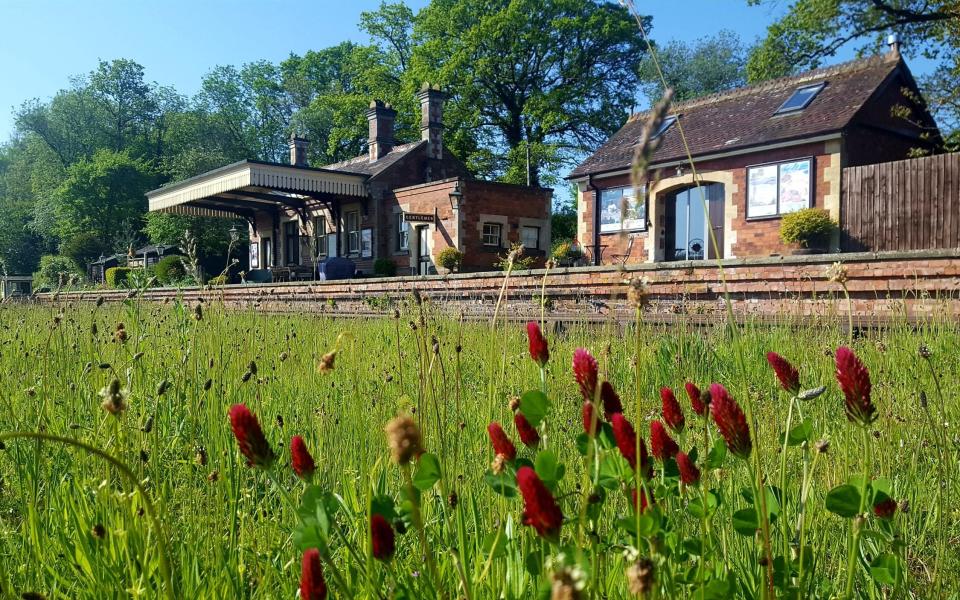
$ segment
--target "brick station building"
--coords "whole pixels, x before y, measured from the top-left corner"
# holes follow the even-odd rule
[[[888,53],[672,105],[656,136],[660,141],[648,170],[649,185],[635,191],[630,177],[633,154],[648,116],[645,112],[631,116],[624,126],[568,176],[578,189],[578,239],[594,264],[651,262],[768,256],[792,252],[778,237],[782,215],[807,207],[825,208],[836,221],[845,209],[841,191],[842,168],[905,159],[912,149],[934,150],[941,140],[936,124],[920,100],[918,86],[901,57],[897,40],[891,37]],[[696,180],[688,162],[687,147],[696,167]],[[719,257],[711,244],[710,231],[716,236]],[[909,118],[892,114],[908,108]],[[839,248],[839,234],[833,241],[832,251]]]
[[[512,244],[524,244],[526,254],[543,260],[551,246],[550,222],[552,194],[550,189],[482,181],[471,178],[464,164],[444,148],[442,119],[444,94],[439,90],[426,85],[418,93],[421,109],[421,140],[397,145],[394,135],[395,109],[382,101],[372,101],[367,115],[369,124],[368,153],[354,158],[316,168],[307,164],[308,141],[297,136],[290,139],[290,164],[244,160],[147,193],[150,210],[199,216],[242,217],[248,221],[250,233],[250,269],[271,271],[274,279],[312,279],[318,263],[334,256],[350,258],[362,274],[371,274],[376,260],[385,259],[395,264],[397,274],[425,274],[436,272],[436,258],[444,248],[453,247],[464,253],[462,271],[490,270]]]

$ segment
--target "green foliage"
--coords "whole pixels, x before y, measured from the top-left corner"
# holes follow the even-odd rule
[[[657,58],[664,77],[674,92],[674,101],[680,102],[746,85],[745,51],[739,36],[734,31],[720,30],[717,34],[692,41],[674,40],[657,49]],[[663,85],[652,59],[647,57],[641,66],[640,76],[643,82],[642,88],[651,105],[659,101],[663,93]]]
[[[111,267],[106,270],[105,275],[105,280],[106,286],[112,289],[116,289],[128,287],[131,273],[134,269],[127,267]]]
[[[218,287],[223,286],[229,283],[228,277],[224,273],[210,278],[206,283],[211,286]]]
[[[446,269],[453,271],[458,270],[462,264],[464,256],[462,252],[455,248],[451,247],[447,247],[440,251],[437,257],[437,264]]]
[[[101,256],[111,253],[111,249],[102,237],[93,232],[84,232],[67,239],[61,245],[60,250],[60,254],[70,258],[78,265],[87,265]]]
[[[65,256],[51,255],[45,255],[40,258],[38,270],[33,275],[34,281],[33,285],[35,289],[46,287],[52,289],[58,289],[66,287],[74,287],[81,283],[85,280],[85,273],[73,260]]]
[[[387,258],[379,258],[374,261],[373,270],[374,274],[379,276],[390,277],[396,275],[397,268],[395,262]]]
[[[553,245],[551,253],[552,258],[559,260],[578,260],[583,257],[583,253],[579,248],[575,247],[571,241],[565,240],[561,240]]]
[[[577,235],[577,215],[575,207],[570,204],[566,204],[558,209],[554,209],[551,215],[551,235],[554,242],[563,241],[571,241],[575,239]]]
[[[795,243],[805,247],[820,247],[827,243],[838,227],[836,223],[825,209],[815,208],[807,208],[787,214],[782,217],[780,228],[780,237],[786,243],[790,244]]]
[[[158,281],[164,285],[171,285],[183,281],[186,277],[187,271],[184,265],[184,257],[179,255],[169,255],[161,258],[154,266],[156,276]]]

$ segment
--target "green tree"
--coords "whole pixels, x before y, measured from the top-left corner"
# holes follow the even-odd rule
[[[725,91],[746,85],[745,50],[739,37],[734,31],[722,30],[715,35],[698,39],[691,43],[674,39],[661,47],[656,48],[657,61],[665,79],[674,92],[674,101],[685,101],[711,94]],[[662,98],[663,86],[652,56],[648,56],[641,65],[642,90],[652,105]]]
[[[130,157],[128,153],[100,150],[89,159],[84,158],[68,168],[66,178],[54,195],[54,210],[56,218],[56,233],[62,240],[86,233],[93,233],[114,244],[119,240],[126,238],[129,231],[139,231],[142,227],[147,204],[144,193],[157,186],[158,179],[152,167],[144,161]]]

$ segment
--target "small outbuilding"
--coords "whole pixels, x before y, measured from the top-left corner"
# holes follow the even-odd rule
[[[0,293],[2,293],[2,300],[22,299],[30,296],[32,292],[33,277],[29,275],[5,275],[0,277]]]

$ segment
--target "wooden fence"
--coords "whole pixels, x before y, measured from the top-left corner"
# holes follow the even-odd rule
[[[960,152],[878,164],[844,168],[842,173],[841,248],[846,251],[895,251],[925,249],[960,248]]]

